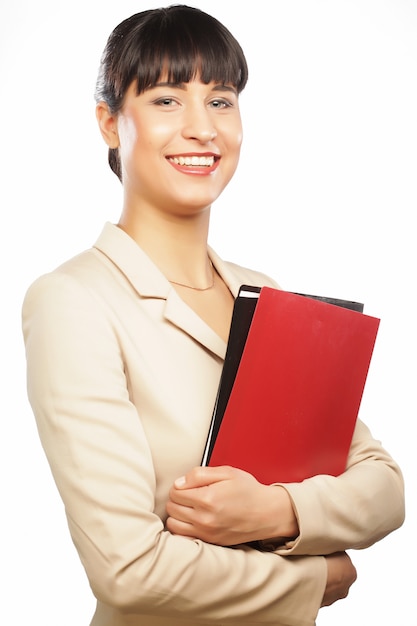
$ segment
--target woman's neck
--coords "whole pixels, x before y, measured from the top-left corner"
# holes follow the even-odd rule
[[[207,247],[209,220],[209,209],[204,213],[192,216],[180,217],[163,214],[162,216],[145,214],[138,216],[133,216],[124,210],[119,221],[118,226],[131,236],[153,261],[167,278],[173,282],[179,282],[197,288],[203,288],[211,282],[213,274],[213,270],[208,256]]]
[[[124,211],[118,225],[133,238],[148,255],[170,282],[183,301],[216,333],[227,343],[234,299],[227,285],[215,271],[208,256],[207,243],[210,210],[208,209],[191,216],[175,216],[165,212],[161,215],[146,211],[133,213]]]

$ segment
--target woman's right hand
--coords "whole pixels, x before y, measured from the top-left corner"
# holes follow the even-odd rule
[[[339,600],[347,597],[351,585],[356,581],[357,575],[356,569],[353,564],[349,556],[344,552],[339,552],[326,556],[327,570],[327,582],[321,606],[329,606]]]

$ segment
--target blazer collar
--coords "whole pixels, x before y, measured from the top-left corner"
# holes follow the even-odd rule
[[[169,321],[177,326],[219,357],[224,359],[226,350],[226,344],[181,298],[160,270],[132,238],[114,224],[106,223],[94,247],[103,253],[118,267],[141,297],[165,300],[164,317]],[[232,269],[209,247],[209,255],[214,267],[230,290],[235,298],[240,286],[239,278],[234,274]]]

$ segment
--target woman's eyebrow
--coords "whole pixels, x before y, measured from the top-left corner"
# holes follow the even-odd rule
[[[220,83],[219,84],[215,84],[212,89],[212,91],[222,91],[231,92],[237,95],[237,89],[231,85],[228,85]]]

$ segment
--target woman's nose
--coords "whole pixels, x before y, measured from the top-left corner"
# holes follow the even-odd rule
[[[186,112],[184,121],[183,132],[183,136],[189,139],[194,139],[202,143],[207,143],[215,139],[218,134],[210,114],[205,107],[193,107]]]

